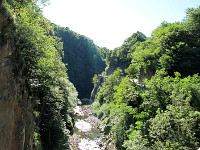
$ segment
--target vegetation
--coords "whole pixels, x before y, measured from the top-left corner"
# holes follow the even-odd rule
[[[137,45],[141,42],[145,41],[146,40],[146,36],[142,33],[140,32],[136,32],[130,37],[125,40],[121,47],[117,48],[112,51],[107,52],[106,59],[106,66],[107,64],[106,70],[105,70],[108,75],[112,74],[114,71],[115,70],[119,67],[124,70],[125,69],[130,65],[131,61],[131,53],[136,50],[135,49],[136,45]]]
[[[79,98],[89,98],[92,90],[93,89],[92,78],[95,74],[100,74],[105,68],[106,67],[105,62],[105,56],[108,49],[104,48],[100,48],[94,44],[92,40],[82,35],[80,35],[72,31],[67,28],[56,26],[55,25],[54,29],[57,36],[62,38],[64,55],[63,62],[67,65],[69,77],[69,80],[73,83],[77,90],[79,94]]]
[[[42,16],[42,13],[37,4],[37,1],[27,0],[13,1],[8,1],[4,0],[4,4],[8,7],[11,14],[15,22],[15,28],[14,26],[12,35],[15,41],[15,46],[16,50],[11,54],[15,76],[18,83],[21,83],[21,88],[26,87],[28,91],[29,98],[34,108],[33,112],[35,116],[35,122],[34,145],[36,147],[46,150],[68,149],[68,137],[73,125],[73,108],[77,105],[78,99],[78,94],[74,86],[68,79],[67,70],[65,65],[62,61],[62,43],[60,39],[54,35],[53,27],[49,21]]]
[[[122,46],[108,53],[106,60],[107,67],[106,70],[108,77],[103,79],[99,87],[93,106],[94,110],[98,117],[102,119],[107,129],[111,129],[107,132],[114,136],[114,142],[118,149],[136,150],[159,149],[182,149],[189,150],[198,149],[200,140],[199,126],[200,120],[200,109],[199,105],[200,99],[200,79],[198,75],[200,72],[199,68],[200,58],[199,32],[200,12],[200,7],[195,9],[188,9],[185,20],[181,22],[171,23],[164,22],[157,28],[153,32],[151,37],[147,38],[141,32],[137,32],[127,39]],[[94,76],[94,84],[96,85],[98,82]]]
[[[122,46],[111,51],[105,48],[100,48],[93,43],[93,41],[68,29],[53,24],[43,17],[42,13],[38,5],[39,2],[45,5],[49,1],[45,0],[3,0],[3,4],[7,6],[8,10],[14,21],[14,26],[9,27],[13,30],[11,37],[15,40],[15,50],[11,55],[13,66],[13,72],[16,78],[16,82],[21,84],[21,89],[26,88],[28,93],[28,99],[32,102],[35,119],[34,148],[48,150],[69,149],[68,144],[69,134],[73,127],[73,108],[79,103],[78,94],[79,91],[79,98],[88,97],[92,89],[92,76],[95,89],[93,92],[94,99],[93,108],[98,117],[102,119],[106,130],[106,134],[110,134],[114,137],[113,141],[118,149],[136,150],[167,149],[175,150],[179,149],[186,150],[193,150],[199,148],[200,140],[200,78],[198,74],[200,71],[199,67],[200,63],[200,7],[188,9],[185,20],[181,22],[171,23],[164,22],[157,28],[153,31],[152,35],[148,39],[142,32],[137,32],[125,40]],[[104,70],[105,66],[104,59],[107,66],[105,70],[105,74],[99,82],[97,74]],[[67,72],[66,63],[68,68],[69,78]]]

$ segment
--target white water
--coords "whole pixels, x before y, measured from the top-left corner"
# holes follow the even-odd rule
[[[79,119],[75,122],[75,127],[78,128],[79,131],[82,132],[87,132],[91,131],[92,127],[90,124],[83,120]]]
[[[76,106],[74,109],[75,115],[80,116],[84,116],[84,114],[80,106]]]
[[[110,150],[107,146],[108,143],[102,142],[102,138],[104,138],[100,132],[97,128],[100,124],[100,120],[94,116],[92,114],[91,106],[87,105],[83,105],[85,106],[78,106],[74,109],[76,117],[77,116],[78,116],[77,120],[75,122],[75,128],[78,129],[78,133],[77,130],[70,139],[70,142],[73,147],[74,150],[105,150],[106,148]],[[109,144],[110,146],[110,143]]]
[[[98,141],[91,140],[83,138],[82,140],[81,138],[81,143],[80,141],[79,146],[80,150],[104,150],[103,146],[101,149],[98,144],[97,146]]]

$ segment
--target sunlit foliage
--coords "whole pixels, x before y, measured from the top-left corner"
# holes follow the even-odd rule
[[[73,126],[73,118],[72,120],[73,109],[79,101],[77,97],[78,95],[74,86],[69,82],[66,67],[64,63],[62,63],[62,46],[63,44],[59,38],[53,35],[54,29],[50,21],[44,18],[40,9],[37,4],[38,1],[25,0],[21,1],[8,0],[3,3],[8,7],[15,22],[12,35],[14,39],[16,49],[11,55],[13,63],[13,69],[17,82],[21,83],[21,88],[26,87],[28,91],[29,98],[32,103],[35,120],[34,146],[46,150],[68,149],[68,139],[70,131]]]
[[[200,140],[200,132],[199,128],[200,118],[200,77],[198,77],[200,61],[199,29],[200,7],[196,9],[188,9],[185,21],[173,23],[162,22],[160,26],[153,31],[151,37],[146,38],[142,33],[138,32],[126,40],[122,46],[108,53],[106,59],[107,66],[106,71],[108,77],[100,84],[93,107],[98,117],[102,119],[106,127],[110,127],[109,133],[114,136],[113,141],[118,149],[137,150],[145,150],[178,149],[189,150],[198,149]],[[116,69],[119,67],[123,70]]]

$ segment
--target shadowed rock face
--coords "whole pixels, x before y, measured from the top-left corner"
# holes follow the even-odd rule
[[[11,54],[15,51],[15,45],[14,40],[12,36],[11,31],[15,29],[10,27],[13,26],[13,20],[9,16],[1,1],[0,1],[0,150],[30,150],[34,149],[33,146],[34,121],[32,113],[32,107],[31,103],[28,99],[28,94],[27,89],[24,82],[16,79],[21,77],[15,77],[13,71],[13,64],[18,62],[10,59]],[[19,71],[21,70],[16,70]]]

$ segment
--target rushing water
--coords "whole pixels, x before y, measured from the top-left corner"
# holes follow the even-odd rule
[[[92,114],[91,106],[89,105],[83,105],[81,106],[77,106],[75,109],[75,122],[74,133],[70,140],[71,146],[74,150],[105,150],[107,149],[105,143],[104,137],[99,128],[100,122],[101,121]]]

